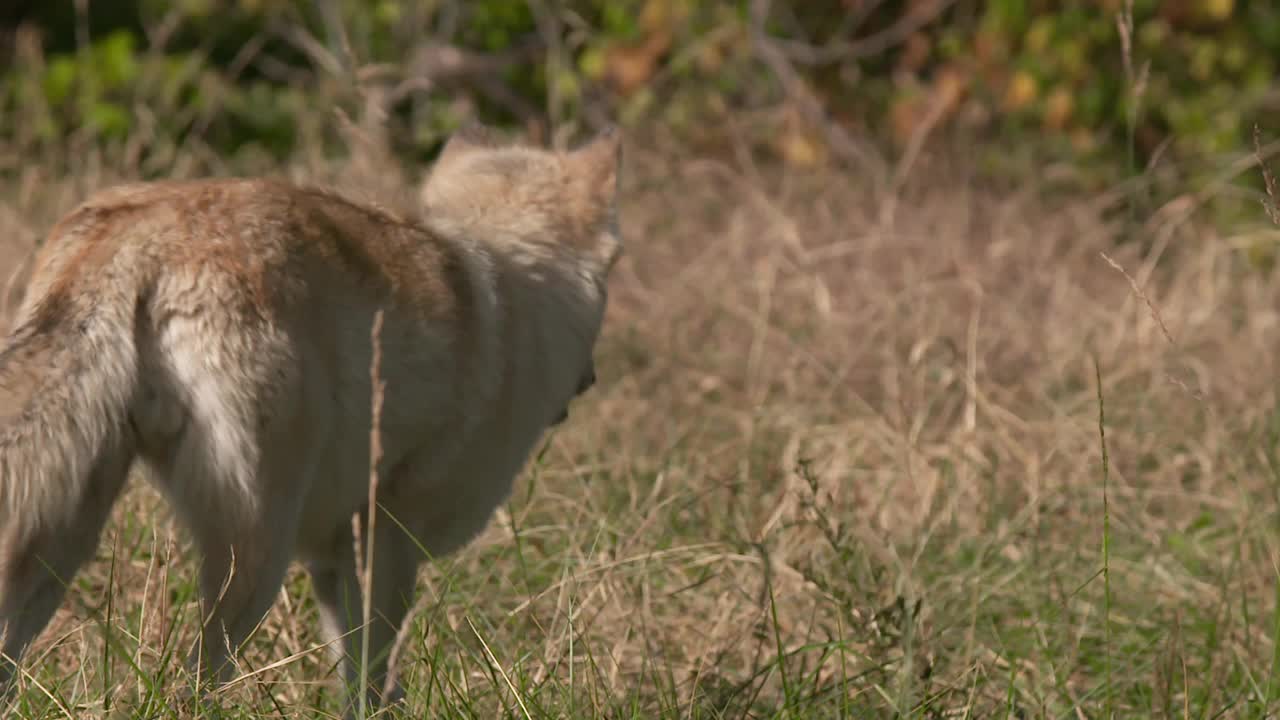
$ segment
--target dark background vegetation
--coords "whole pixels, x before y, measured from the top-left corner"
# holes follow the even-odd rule
[[[960,131],[1005,146],[984,159],[999,168],[1012,147],[1023,164],[1051,157],[1095,161],[1113,172],[1135,172],[1163,162],[1179,168],[1165,185],[1175,185],[1226,154],[1250,147],[1255,123],[1271,136],[1278,128],[1276,77],[1280,46],[1280,5],[1230,0],[989,0],[823,0],[788,2],[709,0],[476,0],[470,3],[411,0],[93,0],[10,0],[0,13],[0,111],[37,120],[0,125],[0,132],[37,145],[60,144],[72,133],[119,142],[140,128],[174,143],[199,142],[225,157],[262,152],[281,160],[305,143],[310,119],[352,102],[346,83],[380,87],[392,119],[396,146],[408,160],[429,157],[444,133],[472,114],[539,132],[573,119],[614,117],[630,124],[653,123],[689,142],[718,145],[733,128],[770,139],[768,149],[799,165],[853,153],[852,144],[902,149],[920,132]],[[758,112],[786,103],[791,113],[765,119]]]

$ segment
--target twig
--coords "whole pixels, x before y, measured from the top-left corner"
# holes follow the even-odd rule
[[[1129,169],[1130,174],[1136,172],[1136,135],[1142,100],[1145,94],[1149,74],[1150,62],[1144,62],[1139,72],[1135,74],[1132,56],[1134,25],[1132,0],[1126,0],[1123,7],[1116,15],[1116,24],[1121,44],[1123,66],[1130,97],[1126,112],[1127,146]],[[1132,214],[1133,206],[1131,202],[1130,209]]]
[[[501,74],[512,65],[532,62],[545,46],[543,38],[532,36],[515,43],[507,50],[491,53],[475,52],[444,43],[432,41],[422,43],[410,53],[410,58],[403,66],[392,64],[369,64],[354,71],[359,82],[374,82],[395,83],[388,96],[388,102],[395,103],[414,92],[427,92],[443,85],[456,92],[478,92],[526,122],[537,117],[539,112],[534,105],[509,88]]]
[[[362,618],[364,629],[361,639],[360,704],[359,717],[364,718],[367,706],[369,646],[372,609],[372,583],[377,506],[376,501],[379,482],[378,469],[383,456],[380,419],[384,402],[385,384],[381,376],[382,348],[383,310],[379,309],[375,315],[371,333],[372,355],[370,366],[371,392],[372,397],[370,441],[368,515],[364,547],[366,558],[364,563],[362,583],[363,587]]]
[[[531,715],[518,689],[514,685],[483,637],[478,631],[469,616],[465,616],[468,625],[474,635],[481,644],[492,667],[498,672],[519,706],[526,720],[531,720]]]
[[[929,137],[955,102],[955,95],[949,94],[945,88],[935,91],[927,112],[918,125],[914,128],[901,156],[893,169],[881,208],[881,223],[888,226],[896,212],[899,195],[922,152]]]
[[[1177,344],[1164,322],[1157,308],[1148,295],[1140,286],[1135,278],[1124,269],[1118,262],[1113,259],[1104,251],[1099,251],[1099,255],[1125,278],[1129,283],[1134,294],[1144,302],[1148,308],[1151,315],[1159,327],[1166,340],[1175,351],[1179,349]],[[1203,400],[1202,394],[1186,385],[1188,384],[1166,372],[1167,379],[1197,400]]]
[[[1102,380],[1099,361],[1095,355],[1094,359],[1095,378],[1097,391],[1099,444],[1101,455],[1103,511],[1102,556],[1102,575],[1104,583],[1104,636],[1105,714],[1106,720],[1112,720],[1113,716],[1112,707],[1113,695],[1111,650],[1112,646],[1111,618],[1110,549],[1109,476],[1110,465],[1105,432],[1105,410]]]
[[[301,24],[281,22],[273,25],[270,29],[279,37],[287,41],[304,54],[316,65],[335,77],[344,77],[346,73],[344,64],[321,42],[305,29]]]
[[[146,36],[150,52],[161,53],[165,50],[173,36],[181,26],[186,16],[180,7],[175,7],[170,9],[158,23],[144,23],[143,31]]]
[[[1127,279],[1135,295],[1144,301],[1169,344],[1176,347],[1176,343],[1160,315],[1156,307],[1149,297],[1141,288],[1137,282],[1122,266],[1103,251],[1099,251],[1100,256]]]
[[[324,24],[330,53],[348,72],[354,61],[354,54],[346,28],[341,16],[341,10],[333,0],[315,0]]]
[[[435,41],[422,42],[409,52],[409,58],[403,65],[392,63],[374,63],[363,65],[354,72],[361,82],[398,82],[391,95],[398,100],[412,89],[430,89],[439,84],[466,84],[485,77],[496,78],[512,65],[530,62],[544,46],[545,41],[537,37],[530,37],[516,43],[506,50],[490,53],[477,52]]]
[[[1280,203],[1277,199],[1276,181],[1274,176],[1265,162],[1263,156],[1260,131],[1255,123],[1254,130],[1254,142],[1255,148],[1254,157],[1262,173],[1267,199],[1262,201],[1264,208],[1273,224],[1280,226]]]
[[[787,95],[795,104],[807,122],[823,131],[831,148],[846,159],[854,161],[863,169],[872,173],[878,186],[882,185],[885,173],[883,163],[873,156],[870,150],[857,142],[839,125],[829,118],[822,104],[774,41],[766,35],[765,26],[771,4],[770,0],[751,0],[751,36],[758,55],[778,79]]]
[[[563,143],[555,135],[565,114],[566,103],[560,88],[560,83],[555,80],[567,64],[562,40],[563,36],[560,17],[546,0],[529,0],[528,4],[532,11],[539,33],[546,48],[545,59],[545,76],[551,79],[547,84],[546,114],[547,118],[547,132],[553,145],[557,147],[563,147]]]
[[[860,59],[879,55],[902,43],[915,32],[936,20],[949,7],[957,0],[936,0],[931,2],[917,4],[890,26],[880,31],[856,40],[829,42],[818,48],[794,41],[780,40],[778,44],[790,59],[805,65],[821,65],[849,59]]]
[[[223,104],[228,94],[227,87],[233,87],[243,73],[258,57],[265,47],[267,39],[264,33],[255,33],[238,51],[228,66],[224,77],[228,85],[214,85],[210,93],[207,108],[193,124],[191,132],[192,136],[203,138],[214,121],[223,110]]]

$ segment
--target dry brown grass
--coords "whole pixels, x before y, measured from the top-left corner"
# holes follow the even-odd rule
[[[600,380],[526,473],[501,516],[475,545],[423,573],[423,607],[400,659],[410,696],[404,717],[814,717],[1101,717],[1104,700],[1128,716],[1265,717],[1276,705],[1277,526],[1280,420],[1275,388],[1280,292],[1274,278],[1241,262],[1242,238],[1158,214],[1127,244],[1104,198],[1063,198],[1032,182],[1015,189],[983,188],[954,163],[922,159],[886,214],[860,179],[833,171],[799,175],[632,147],[623,191],[627,253],[614,278],[610,313],[597,358]],[[166,649],[193,638],[192,566],[181,554],[181,536],[140,483],[121,506],[100,551],[35,651],[44,691],[28,688],[22,717],[56,717],[59,703],[98,716],[104,703],[163,716],[176,676]],[[261,716],[306,716],[328,707],[305,579],[296,572],[247,657],[248,678],[228,695]],[[93,183],[73,177],[13,182],[0,189],[0,237],[30,244]],[[1098,393],[1107,401],[1111,603],[1099,578],[1103,532]],[[332,178],[338,171],[311,167],[298,174]]]

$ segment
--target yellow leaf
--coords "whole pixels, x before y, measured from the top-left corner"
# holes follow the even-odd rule
[[[827,157],[826,146],[812,131],[794,110],[786,112],[782,130],[775,138],[775,149],[784,161],[792,167],[810,169],[825,164]]]
[[[1234,10],[1234,0],[1202,0],[1200,9],[1204,16],[1211,21],[1220,22],[1230,18]]]
[[[1025,108],[1035,100],[1038,94],[1038,89],[1036,81],[1028,72],[1020,70],[1014,73],[1009,82],[1004,97],[1004,107],[1008,110],[1018,111]]]
[[[1068,123],[1074,110],[1074,98],[1072,94],[1067,88],[1060,86],[1052,91],[1046,99],[1044,113],[1042,120],[1045,128],[1054,131],[1062,130]]]

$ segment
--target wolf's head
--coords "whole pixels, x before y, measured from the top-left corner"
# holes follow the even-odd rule
[[[444,235],[476,241],[523,272],[530,281],[542,287],[536,298],[560,297],[563,320],[576,325],[571,334],[585,341],[586,354],[565,384],[563,403],[589,389],[596,379],[590,351],[602,321],[606,300],[606,278],[623,248],[617,217],[618,178],[621,156],[621,132],[612,125],[583,145],[570,151],[549,150],[502,140],[496,131],[474,123],[455,133],[447,142],[422,187],[420,197],[428,223]],[[547,421],[552,425],[565,418],[561,407]]]
[[[457,131],[446,143],[421,190],[421,199],[432,222],[453,226],[440,228],[481,236],[491,242],[514,242],[551,251],[570,250],[603,277],[617,260],[622,245],[617,223],[617,186],[621,155],[621,132],[611,125],[577,150],[555,151],[506,141],[490,128],[473,123]]]

